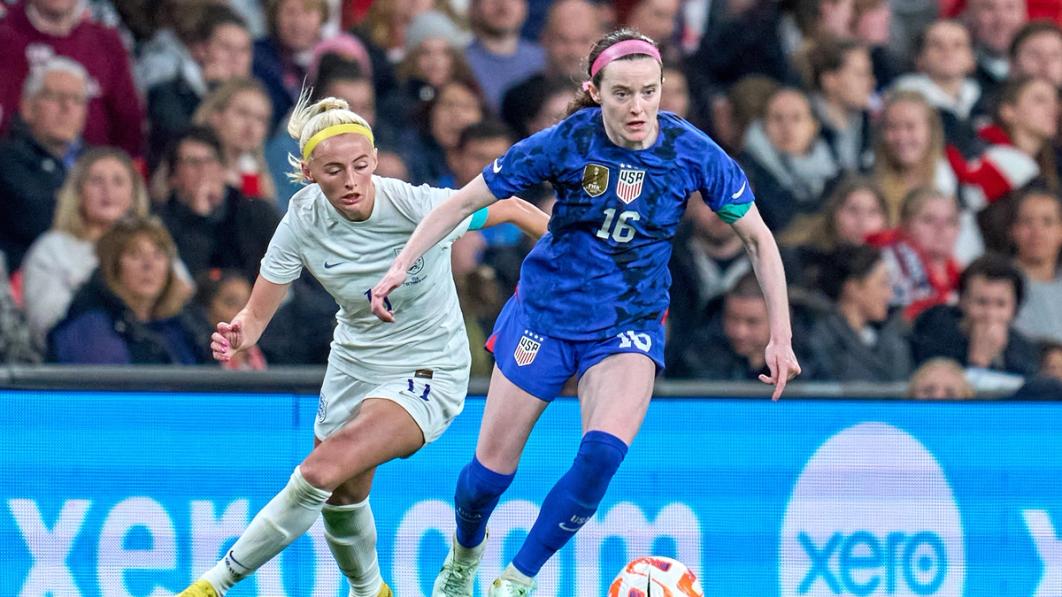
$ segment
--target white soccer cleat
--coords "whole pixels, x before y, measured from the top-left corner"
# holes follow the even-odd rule
[[[486,540],[486,535],[483,542],[472,550],[473,558],[457,558],[455,552],[456,536],[453,540],[451,548],[433,585],[432,597],[472,597],[477,570],[485,550]]]
[[[532,594],[535,588],[534,580],[529,586],[509,579],[501,578],[497,578],[492,584],[488,592],[487,597],[526,597]]]

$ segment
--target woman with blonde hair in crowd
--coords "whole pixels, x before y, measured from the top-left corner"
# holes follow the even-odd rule
[[[194,325],[185,309],[189,292],[187,286],[177,275],[173,264],[177,252],[171,236],[158,218],[131,217],[118,221],[99,239],[96,249],[99,261],[97,272],[76,294],[65,317],[49,334],[49,360],[60,363],[93,364],[196,364],[206,362],[205,346],[196,338]]]
[[[908,397],[918,399],[968,399],[976,397],[975,390],[967,379],[962,365],[953,359],[944,357],[935,357],[926,361],[913,372],[909,380]]]
[[[893,288],[893,306],[900,307],[908,321],[912,321],[923,311],[932,306],[955,303],[961,267],[953,256],[959,233],[959,205],[954,197],[933,188],[926,187],[913,190],[905,197],[901,205],[899,227],[870,237],[870,244],[881,248],[884,260],[888,266]]]
[[[368,498],[376,467],[395,458],[408,457],[441,435],[463,407],[470,366],[468,342],[451,269],[450,247],[465,231],[508,221],[535,237],[545,234],[549,216],[517,198],[479,211],[415,262],[409,283],[394,293],[387,304],[405,315],[399,324],[385,325],[371,311],[367,290],[385,273],[422,218],[457,191],[418,186],[374,175],[378,162],[374,132],[362,117],[349,110],[346,101],[330,97],[311,103],[305,91],[290,117],[288,132],[299,141],[299,156],[290,156],[294,177],[308,184],[292,198],[287,213],[274,233],[247,304],[230,320],[218,323],[210,345],[215,359],[224,363],[255,346],[292,284],[307,269],[340,304],[314,432],[315,447],[294,471],[285,487],[261,510],[221,560],[184,591],[180,597],[218,597],[280,553],[322,516],[327,540],[336,561],[349,582],[351,597],[392,597],[392,590],[383,582],[376,554],[376,529]]]
[[[49,330],[63,317],[77,289],[86,281],[97,266],[96,243],[119,219],[130,214],[144,218],[148,212],[148,200],[145,185],[130,158],[124,151],[116,148],[96,148],[88,151],[80,157],[57,194],[57,206],[52,228],[37,239],[29,249],[22,267],[25,310],[35,340],[42,346]]]
[[[227,184],[237,189],[247,197],[274,200],[276,195],[275,187],[264,154],[265,145],[270,129],[271,107],[265,86],[253,79],[232,79],[208,94],[193,116],[193,123],[213,129],[222,145]]]
[[[878,126],[873,176],[885,195],[893,222],[898,217],[904,197],[916,188],[930,188],[959,199],[959,233],[953,254],[960,264],[966,264],[984,253],[984,243],[976,215],[986,202],[978,197],[987,197],[990,202],[1001,196],[1001,191],[993,187],[994,180],[987,177],[987,184],[968,174],[967,162],[955,146],[947,145],[940,115],[920,92],[907,90],[893,92],[888,98]],[[991,150],[971,163],[991,163],[993,154]],[[1017,174],[1018,179],[1026,181],[1030,179],[1027,175]]]
[[[898,221],[902,201],[913,189],[929,187],[953,195],[958,187],[956,177],[946,159],[943,125],[936,110],[921,93],[913,91],[898,91],[890,94],[886,100],[877,128],[874,146],[874,162],[872,177],[884,195],[889,213],[889,221]]]

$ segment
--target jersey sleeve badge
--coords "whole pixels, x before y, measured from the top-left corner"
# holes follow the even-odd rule
[[[597,197],[601,195],[607,190],[609,179],[609,169],[605,166],[591,163],[584,167],[582,182],[582,186],[589,196],[593,197]]]

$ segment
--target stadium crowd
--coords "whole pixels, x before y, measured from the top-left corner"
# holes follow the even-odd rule
[[[340,96],[372,125],[379,149],[378,175],[458,189],[516,141],[558,122],[587,72],[582,61],[594,39],[615,26],[630,25],[658,41],[665,61],[662,106],[705,130],[744,167],[764,218],[782,245],[793,311],[794,344],[808,380],[884,382],[911,380],[911,395],[963,397],[977,388],[1013,387],[1040,374],[1062,379],[1062,139],[1059,89],[1062,84],[1062,0],[403,0],[21,0],[0,2],[0,268],[0,360],[10,363],[206,364],[211,329],[245,304],[269,238],[298,187],[286,179],[288,153],[299,153],[283,126],[305,82],[317,97]],[[766,307],[739,238],[697,197],[692,197],[671,259],[666,378],[753,380],[763,371],[768,332]],[[454,272],[473,350],[473,375],[489,375],[491,356],[480,349],[506,297],[514,291],[530,241],[511,226],[467,233],[453,248]],[[224,366],[251,370],[282,364],[324,364],[337,305],[308,275],[294,287],[259,346]],[[553,194],[544,186],[525,198],[548,210]]]

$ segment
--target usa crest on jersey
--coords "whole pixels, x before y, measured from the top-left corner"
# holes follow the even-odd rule
[[[645,170],[621,169],[619,173],[616,189],[616,196],[626,204],[630,203],[639,197],[642,192],[645,174]]]
[[[520,339],[514,352],[514,358],[517,365],[522,367],[531,364],[535,359],[541,346],[541,337],[525,331],[525,333]]]

